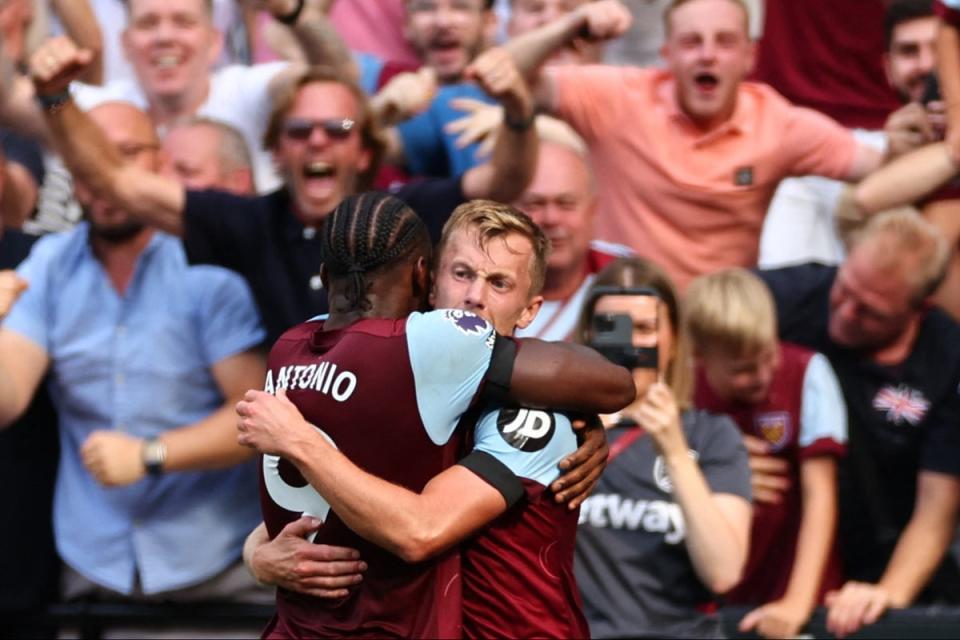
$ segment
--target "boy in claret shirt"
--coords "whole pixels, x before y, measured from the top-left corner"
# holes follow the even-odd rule
[[[836,491],[836,457],[844,454],[847,437],[847,415],[839,384],[825,356],[778,340],[775,304],[762,280],[742,269],[729,269],[695,279],[687,293],[687,319],[697,361],[696,406],[713,412],[729,414],[739,426],[750,454],[772,457],[784,470],[782,487],[754,487],[754,514],[749,555],[742,582],[727,595],[727,603],[757,605],[740,623],[741,631],[754,631],[766,637],[795,637],[828,591],[842,585],[834,544],[837,514]]]

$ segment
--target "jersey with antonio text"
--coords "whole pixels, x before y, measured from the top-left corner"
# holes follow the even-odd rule
[[[585,638],[589,634],[573,572],[574,546],[579,511],[557,503],[548,487],[559,475],[558,463],[577,448],[576,438],[568,418],[562,414],[523,408],[500,408],[485,413],[477,423],[473,453],[461,462],[500,490],[510,503],[517,502],[462,548],[463,604],[464,637],[470,638],[518,637]]]
[[[365,471],[419,493],[430,479],[455,463],[462,444],[456,423],[472,403],[484,379],[498,338],[489,323],[466,311],[440,310],[424,314],[413,314],[406,320],[365,319],[339,330],[323,331],[323,321],[309,321],[288,331],[275,343],[269,358],[265,388],[269,393],[283,387],[308,421],[318,427],[329,441]],[[356,548],[369,567],[360,586],[343,600],[331,602],[278,589],[276,615],[266,630],[265,637],[325,637],[349,635],[379,637],[456,637],[460,635],[460,599],[459,556],[456,548],[430,561],[410,565],[352,532],[292,465],[276,456],[263,456],[260,502],[271,539],[288,523],[307,513],[324,521],[313,542]]]
[[[741,583],[724,597],[727,604],[761,604],[781,598],[786,592],[795,562],[803,505],[801,465],[804,460],[816,456],[843,456],[846,443],[846,410],[837,381],[824,357],[802,347],[786,343],[781,345],[780,365],[774,375],[767,398],[759,403],[748,405],[722,400],[714,391],[702,370],[698,372],[695,401],[697,407],[716,413],[729,415],[744,433],[757,437],[770,445],[770,454],[788,462],[790,485],[777,504],[759,502],[754,504],[749,555]],[[839,559],[834,550],[830,554],[820,582],[817,603],[829,591],[843,585]]]

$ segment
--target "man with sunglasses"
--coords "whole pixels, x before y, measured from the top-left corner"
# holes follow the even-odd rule
[[[122,47],[137,77],[120,79],[98,86],[78,82],[71,89],[78,103],[86,110],[106,101],[128,101],[146,111],[161,132],[183,119],[198,115],[222,120],[241,131],[252,154],[256,170],[258,192],[262,193],[279,187],[279,178],[274,170],[269,151],[262,146],[264,122],[276,96],[288,82],[305,68],[305,64],[282,61],[252,65],[230,65],[214,71],[213,67],[224,45],[224,36],[213,22],[213,4],[211,0],[129,0],[125,5],[127,24],[122,33]],[[258,0],[254,3],[289,26],[303,49],[308,64],[326,64],[344,68],[345,72],[353,73],[354,64],[350,54],[325,17],[322,0]],[[32,107],[28,82],[17,77],[18,89],[0,92],[1,109],[31,131],[46,133],[41,110]]]
[[[46,122],[55,135],[67,167],[109,201],[167,232],[182,236],[191,262],[223,265],[244,275],[254,292],[271,343],[285,330],[305,319],[327,311],[327,299],[320,277],[318,226],[343,198],[370,185],[383,147],[364,93],[349,79],[337,71],[312,68],[279,94],[267,125],[265,140],[286,183],[284,189],[250,199],[225,193],[191,191],[172,180],[144,172],[120,159],[63,90],[91,57],[66,39],[53,39],[34,54],[32,72],[37,94],[46,100]],[[491,161],[455,179],[427,181],[406,186],[396,194],[422,216],[435,240],[446,218],[455,207],[467,199],[484,198],[509,201],[520,194],[532,175],[538,147],[533,128],[503,126]],[[489,51],[473,63],[469,72],[503,103],[505,110],[515,118],[532,121],[532,99],[524,81],[501,49]]]

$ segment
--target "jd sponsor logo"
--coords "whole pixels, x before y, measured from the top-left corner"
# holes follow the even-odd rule
[[[498,416],[497,424],[498,430],[504,440],[514,448],[527,452],[532,452],[541,450],[548,444],[555,430],[555,420],[552,414],[547,412],[527,409],[501,409]]]

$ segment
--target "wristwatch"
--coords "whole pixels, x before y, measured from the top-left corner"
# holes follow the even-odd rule
[[[52,111],[58,109],[72,97],[68,89],[64,89],[63,91],[55,94],[46,95],[36,94],[35,99],[44,111]]]
[[[144,441],[141,453],[143,463],[147,472],[151,475],[159,475],[163,473],[167,452],[166,445],[158,438],[155,438]]]
[[[524,132],[530,129],[530,128],[534,123],[537,115],[536,111],[531,111],[531,114],[527,117],[523,119],[513,119],[509,113],[504,113],[504,123],[508,129],[517,132]]]

